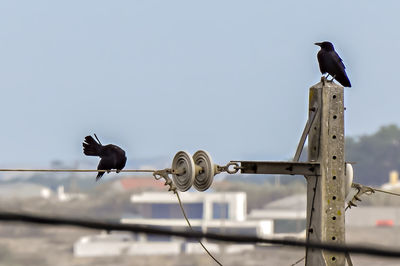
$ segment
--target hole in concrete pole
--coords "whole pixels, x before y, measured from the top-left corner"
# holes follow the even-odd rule
[[[333,135],[332,138],[335,139],[336,139],[336,135]]]
[[[333,196],[332,199],[335,200],[336,200],[336,196]]]
[[[333,95],[333,99],[336,99],[336,95]]]
[[[336,176],[331,177],[335,180],[336,178]]]
[[[336,160],[336,156],[333,156],[332,159],[335,160]]]
[[[334,236],[333,235],[332,240],[336,240],[336,237]]]
[[[331,218],[334,220],[336,220],[336,217],[334,216]]]
[[[337,259],[334,257],[332,257],[332,261],[335,261]]]
[[[337,116],[335,115],[333,115],[333,119],[337,119]]]

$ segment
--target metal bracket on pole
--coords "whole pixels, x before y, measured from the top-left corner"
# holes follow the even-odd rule
[[[315,118],[318,113],[318,106],[319,105],[315,104],[314,105],[310,110],[310,115],[308,119],[304,129],[297,148],[293,161],[296,162],[298,162],[300,158],[302,151],[304,147],[305,141],[308,135]]]
[[[284,162],[286,161],[279,162],[257,161],[231,161],[233,162],[240,163],[240,169],[242,174],[273,174],[296,175],[320,175],[320,164],[317,162]]]

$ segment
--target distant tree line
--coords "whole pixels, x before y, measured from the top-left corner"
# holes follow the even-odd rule
[[[346,161],[353,161],[357,163],[353,165],[354,169],[354,181],[360,183],[370,185],[380,185],[388,182],[388,176],[390,171],[395,170],[400,171],[400,129],[395,125],[388,125],[380,128],[375,134],[369,135],[365,135],[358,137],[346,137]]]

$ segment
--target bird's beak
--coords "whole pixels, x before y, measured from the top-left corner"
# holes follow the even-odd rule
[[[323,44],[321,43],[317,43],[319,42],[313,44],[316,44],[314,45],[320,46]]]

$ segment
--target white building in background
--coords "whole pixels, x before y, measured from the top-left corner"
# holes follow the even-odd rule
[[[0,198],[9,199],[26,199],[39,198],[48,199],[54,194],[50,188],[40,185],[32,183],[24,182],[19,183],[5,184],[0,185]]]
[[[206,193],[190,192],[180,193],[181,199],[184,205],[187,215],[192,219],[206,221],[221,219],[235,221],[245,221],[247,209],[247,198],[245,192],[232,192],[214,193],[215,192]],[[140,207],[140,214],[146,219],[177,219],[182,220],[182,215],[177,198],[173,193],[157,192],[146,192],[141,194],[131,196],[131,201],[135,206]],[[122,222],[129,222],[129,220],[122,219]]]
[[[82,200],[87,198],[87,196],[86,194],[78,193],[66,193],[63,185],[61,185],[57,187],[57,197],[59,201],[64,202],[70,201],[73,200]]]
[[[252,210],[248,216],[248,219],[253,220],[267,219],[273,221],[273,234],[277,236],[279,235],[284,236],[292,236],[305,237],[306,217],[307,199],[306,194],[297,194],[291,196],[280,199],[269,203],[264,206],[263,209],[258,209]]]
[[[400,189],[399,174],[397,171],[394,170],[389,173],[389,182],[384,184],[383,184],[381,188],[385,190],[398,190]]]
[[[181,249],[181,242],[148,242],[138,241],[134,235],[128,233],[108,234],[104,233],[104,234],[88,236],[83,237],[73,245],[74,256],[81,257],[106,256],[131,255],[176,255],[180,253]]]
[[[246,219],[247,207],[246,193],[242,192],[206,193],[190,192],[180,193],[180,196],[186,213],[193,228],[204,232],[240,234],[250,235],[262,237],[273,234],[273,225],[271,220],[250,221]],[[134,218],[122,218],[120,222],[125,223],[143,224],[181,229],[187,228],[187,223],[183,217],[177,198],[174,194],[161,192],[146,192],[139,195],[133,195],[130,200],[139,210],[139,215]]]
[[[205,232],[221,233],[263,237],[273,235],[273,223],[272,219],[256,220],[247,220],[247,207],[246,194],[242,192],[210,193],[186,192],[180,194],[185,211],[189,219],[193,229]],[[74,246],[74,256],[108,256],[125,254],[134,255],[150,255],[163,254],[164,251],[171,255],[182,253],[191,254],[204,252],[198,242],[191,240],[187,241],[182,238],[141,234],[114,234],[82,237]],[[133,217],[122,217],[121,222],[126,223],[150,225],[170,229],[187,229],[188,225],[182,214],[176,195],[170,192],[144,192],[144,193],[132,196],[131,201],[139,212]],[[248,250],[254,249],[254,245],[230,244],[221,246],[215,242],[209,242],[205,245],[212,252],[236,253]]]

